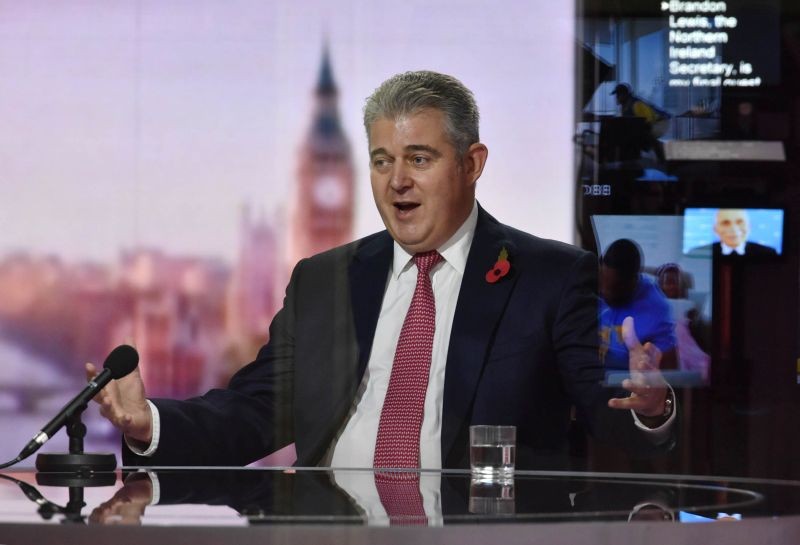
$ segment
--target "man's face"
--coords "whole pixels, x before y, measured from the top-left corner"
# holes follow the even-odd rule
[[[373,194],[380,215],[391,236],[408,252],[415,253],[436,249],[449,239],[467,218],[473,206],[476,180],[480,175],[488,152],[483,144],[473,144],[463,158],[459,158],[444,129],[444,116],[439,110],[425,109],[410,115],[396,119],[380,118],[371,124],[369,129],[370,175]]]
[[[610,307],[617,307],[622,306],[630,302],[633,298],[638,282],[638,275],[628,276],[623,275],[616,269],[601,265],[600,270],[599,287],[600,295]]]
[[[729,209],[722,209],[717,212],[716,221],[714,227],[714,231],[720,239],[722,243],[731,248],[735,248],[746,241],[749,231],[749,221],[747,215],[743,210]]]

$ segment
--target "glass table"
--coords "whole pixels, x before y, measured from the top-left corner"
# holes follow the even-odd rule
[[[648,536],[675,536],[675,532],[686,532],[682,542],[697,543],[724,539],[727,544],[765,542],[774,534],[777,543],[800,543],[800,482],[733,478],[663,475],[519,471],[509,481],[474,480],[468,471],[454,470],[391,473],[412,490],[423,514],[414,516],[389,512],[384,488],[376,487],[376,475],[371,469],[287,468],[126,468],[116,472],[84,475],[49,473],[20,469],[0,473],[0,543],[91,542],[139,543],[191,535],[192,544],[262,542],[274,539],[313,543],[389,543],[411,539],[442,543],[531,542],[532,536],[559,536],[559,542],[595,542],[601,530],[604,542],[637,542],[645,528]]]

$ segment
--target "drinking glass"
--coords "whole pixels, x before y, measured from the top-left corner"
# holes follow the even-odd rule
[[[476,425],[470,427],[470,461],[472,476],[491,480],[499,480],[512,478],[514,473],[516,444],[516,426],[509,426]]]

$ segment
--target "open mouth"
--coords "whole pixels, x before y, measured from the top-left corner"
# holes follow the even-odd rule
[[[420,203],[404,202],[396,202],[394,204],[395,208],[404,213],[409,212],[420,206]]]

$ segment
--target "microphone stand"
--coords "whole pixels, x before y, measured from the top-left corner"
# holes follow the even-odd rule
[[[65,518],[60,522],[63,524],[85,524],[85,517],[81,512],[83,507],[86,505],[84,501],[84,487],[69,487],[69,500],[66,506],[63,507],[47,500],[39,505],[38,514],[45,520],[49,520],[56,514],[62,514]]]
[[[94,472],[114,471],[117,466],[116,456],[112,453],[84,453],[84,439],[87,430],[80,417],[87,407],[84,403],[68,417],[66,427],[69,440],[69,453],[43,453],[38,455],[36,461],[36,469],[41,472],[67,472],[84,474]]]
[[[10,476],[0,474],[0,478],[16,483],[27,498],[39,506],[37,511],[43,520],[51,520],[55,514],[65,515],[62,524],[85,524],[85,516],[81,514],[82,508],[86,505],[84,501],[84,487],[100,487],[113,486],[116,481],[116,473],[96,474],[78,477],[65,475],[47,475],[37,474],[36,478],[37,484],[44,486],[65,486],[69,488],[69,500],[66,506],[61,506],[48,500],[32,485]]]

